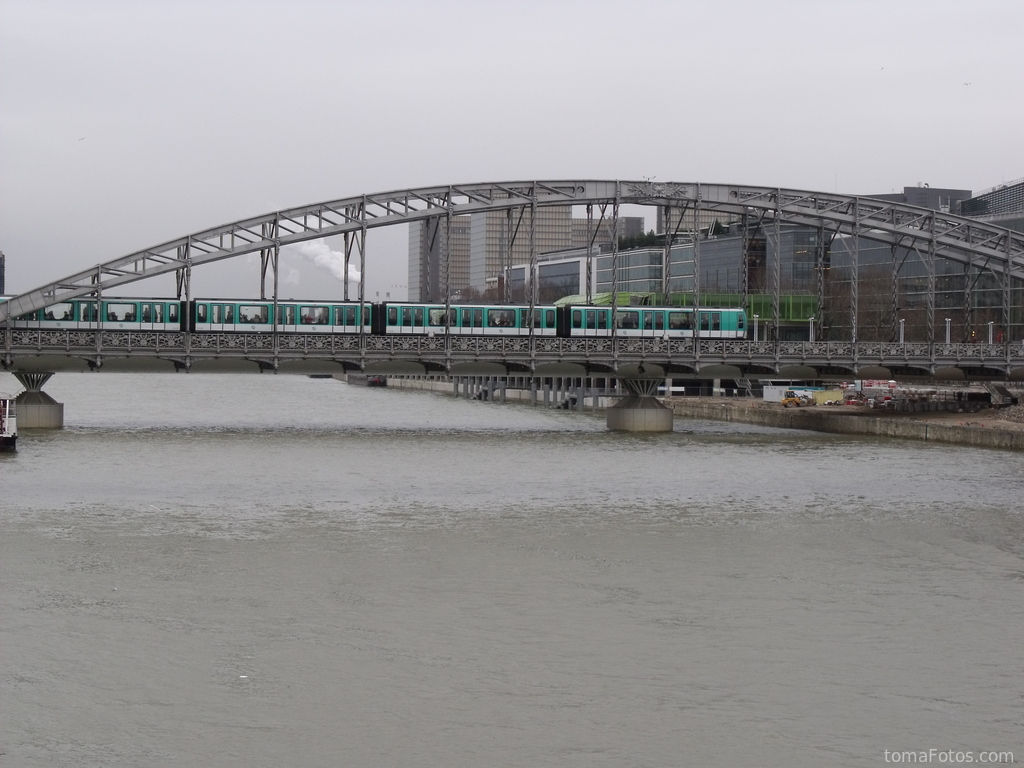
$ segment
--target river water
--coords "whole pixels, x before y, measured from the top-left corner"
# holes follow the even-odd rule
[[[603,416],[469,401],[436,394],[352,387],[333,380],[270,376],[68,374],[53,377],[46,390],[66,405],[64,431],[22,433],[17,454],[0,454],[1,765],[20,766],[864,766],[886,765],[885,750],[1012,751],[1024,761],[1024,455],[1007,452],[680,420],[670,436],[609,434]],[[17,390],[13,377],[2,374],[0,390]]]

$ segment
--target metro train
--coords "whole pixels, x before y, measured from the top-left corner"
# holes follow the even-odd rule
[[[454,335],[530,335],[548,336],[565,337],[606,337],[612,335],[612,307],[539,305],[532,308],[516,305],[451,305],[447,310],[443,304],[410,302],[363,303],[285,300],[277,303],[276,331],[283,333],[319,333],[397,335],[430,335],[447,332]],[[275,329],[273,301],[244,299],[195,299],[187,302],[161,298],[104,298],[98,303],[91,297],[61,302],[10,321],[13,328],[88,330],[227,332],[269,332]],[[701,338],[746,338],[746,313],[741,308],[702,308],[630,306],[615,309],[615,334],[620,337],[661,338],[691,338],[697,330]]]

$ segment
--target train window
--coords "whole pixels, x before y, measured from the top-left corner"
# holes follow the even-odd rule
[[[467,328],[472,327],[472,310],[468,308],[463,308],[461,311],[461,326]]]
[[[445,325],[445,313],[444,309],[439,309],[433,308],[428,310],[428,324],[435,327]]]
[[[668,312],[668,326],[670,330],[690,330],[692,327],[692,313],[686,312]]]
[[[422,307],[415,307],[413,315],[413,321],[414,327],[423,327],[424,323],[424,311]]]
[[[398,311],[397,307],[388,307],[387,314],[387,325],[392,326],[398,326]]]
[[[402,307],[402,321],[401,325],[404,327],[411,327],[412,323],[412,307]]]
[[[606,310],[600,310],[597,314],[597,325],[598,329],[607,329],[610,317],[610,312]]]
[[[74,308],[72,304],[68,303],[59,303],[45,308],[43,314],[43,319],[48,320],[74,320],[73,316]]]
[[[572,327],[576,329],[582,328],[582,310],[572,310]]]
[[[492,309],[487,311],[488,327],[513,327],[516,321],[515,314],[515,310],[496,309]]]
[[[744,313],[741,312],[736,314],[737,330],[744,330],[745,317]]]
[[[616,314],[616,327],[623,329],[639,329],[639,311],[623,311]]]
[[[544,310],[545,326],[543,327],[550,328],[554,328],[555,324],[555,310],[551,309],[546,309],[548,310]]]
[[[178,305],[173,303],[167,305],[167,322],[173,323],[178,322]]]
[[[651,330],[653,327],[653,312],[646,311],[641,313],[642,317],[642,325],[643,329],[647,330]]]
[[[136,304],[114,303],[106,303],[106,317],[107,321],[118,322],[136,322]]]
[[[300,310],[301,324],[308,324],[325,325],[329,324],[329,308],[326,306],[301,306]]]
[[[196,307],[196,322],[200,323],[204,323],[208,322],[208,309],[207,305],[203,304],[197,304]]]
[[[219,304],[213,304],[211,307],[211,322],[214,324],[224,324],[224,306]]]
[[[144,323],[163,323],[163,305],[158,304],[145,303],[141,305],[141,321]]]
[[[81,320],[87,322],[94,322],[96,319],[96,306],[95,302],[90,302],[82,304],[81,309],[82,315]]]
[[[476,308],[472,310],[473,318],[473,327],[479,328],[483,327],[483,308]]]
[[[660,312],[656,312],[654,316],[655,326],[655,330],[659,331],[664,330],[664,313]]]
[[[240,305],[238,308],[238,317],[240,323],[264,324],[268,322],[269,313],[267,305]]]
[[[703,331],[710,330],[710,322],[709,313],[705,312],[700,312],[700,330]]]
[[[721,331],[721,312],[711,312],[712,326],[711,330],[716,331]]]

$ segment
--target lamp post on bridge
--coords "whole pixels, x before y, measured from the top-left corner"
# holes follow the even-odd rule
[[[815,339],[815,317],[810,315],[809,320],[809,341],[814,343]]]
[[[899,321],[899,342],[901,345],[905,344],[905,319],[901,318]]]
[[[987,325],[988,325],[988,344],[991,345],[994,343],[993,339],[994,321],[989,321]]]
[[[945,320],[945,344],[948,345],[950,344],[951,334],[951,318],[946,317]]]
[[[753,316],[753,336],[755,341],[759,341],[758,329],[758,325],[759,315],[755,313]]]

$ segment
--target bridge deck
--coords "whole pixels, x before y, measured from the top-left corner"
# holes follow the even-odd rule
[[[579,367],[575,375],[626,374],[623,367],[654,367],[646,375],[701,372],[724,366],[735,367],[737,375],[771,376],[807,366],[818,373],[853,374],[875,367],[887,368],[893,377],[941,374],[945,369],[959,369],[968,378],[1024,378],[1024,342],[993,344],[947,344],[868,342],[772,342],[743,340],[590,338],[349,335],[333,334],[103,332],[60,330],[7,330],[4,335],[4,368],[11,371],[108,369],[121,371],[210,370],[245,370],[385,370],[390,364],[396,372],[453,371],[473,365],[494,366],[488,372],[547,375],[558,365]],[[730,378],[725,369],[715,377]],[[409,371],[398,371],[401,365],[411,366]]]

